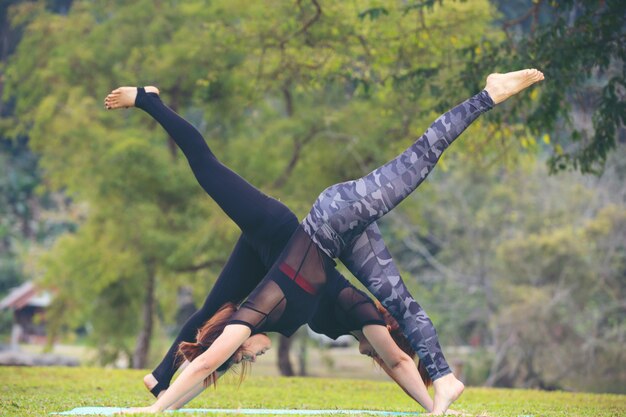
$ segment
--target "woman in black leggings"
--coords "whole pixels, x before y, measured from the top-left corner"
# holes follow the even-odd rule
[[[219,338],[183,372],[172,387],[149,411],[157,411],[166,408],[185,395],[231,357],[251,335],[263,331],[278,331],[289,336],[302,324],[309,320],[317,307],[320,291],[332,275],[334,264],[333,257],[343,259],[361,251],[368,243],[373,247],[368,236],[368,228],[379,218],[391,209],[417,187],[435,165],[443,150],[479,115],[501,101],[542,79],[543,75],[538,70],[524,70],[506,74],[493,74],[488,78],[485,90],[464,102],[439,118],[421,138],[401,155],[363,178],[329,187],[319,197],[309,214],[295,232],[266,276],[229,320]],[[434,381],[435,390],[434,413],[444,412],[463,390],[463,385],[448,371]],[[263,224],[244,211],[234,195],[214,196],[207,190],[242,229],[249,227],[255,232],[263,229]],[[154,116],[146,98],[150,96],[141,90],[127,88],[117,90],[107,98],[107,107],[126,107],[135,104]],[[189,154],[183,149],[191,164],[203,156]],[[368,266],[368,259],[362,259],[361,265]],[[271,205],[267,204],[259,207],[261,211]],[[397,312],[388,307],[392,315]],[[366,267],[365,274],[371,273]]]

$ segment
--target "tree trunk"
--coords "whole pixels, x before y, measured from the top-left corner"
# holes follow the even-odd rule
[[[278,351],[278,364],[280,372],[282,376],[294,376],[295,374],[290,359],[289,354],[292,340],[282,335],[280,337]]]
[[[299,343],[300,341],[300,347],[298,356],[299,368],[299,376],[307,376],[307,358],[308,354],[307,347],[307,337],[306,332],[301,332],[300,338]],[[303,330],[303,328],[300,329]]]
[[[292,342],[290,338],[280,335],[278,351],[277,353],[278,357],[278,364],[279,370],[282,376],[294,376],[295,374],[289,355]],[[291,93],[289,89],[289,82],[286,82],[282,89],[284,100],[285,98],[285,108],[288,118],[293,117],[293,101]]]
[[[155,284],[154,267],[150,266],[148,269],[149,276],[146,288],[145,298],[143,306],[142,319],[143,326],[138,336],[136,345],[132,360],[132,368],[137,369],[142,369],[146,368],[148,355],[150,347],[150,342],[153,330],[154,318],[155,296]]]

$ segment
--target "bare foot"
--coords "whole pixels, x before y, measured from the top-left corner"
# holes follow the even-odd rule
[[[113,109],[134,107],[137,94],[137,87],[119,87],[111,92],[105,99],[104,103],[106,109]],[[146,92],[160,94],[159,90],[153,86],[148,86],[144,88]]]
[[[461,395],[464,389],[464,384],[460,381],[452,374],[448,374],[434,381],[433,384],[435,390],[434,397],[434,403],[432,415],[441,415],[445,413],[453,402]]]
[[[148,390],[149,391],[151,391],[158,383],[157,379],[156,379],[152,373],[148,373],[150,374],[145,375],[143,379],[144,384]],[[162,390],[157,396],[157,398],[161,396],[165,391],[166,390]]]
[[[495,104],[500,103],[535,83],[544,79],[544,76],[542,72],[536,69],[527,69],[503,74],[497,73],[490,74],[487,78],[485,90],[489,93]]]

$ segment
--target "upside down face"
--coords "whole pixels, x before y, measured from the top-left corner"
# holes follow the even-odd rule
[[[271,341],[267,335],[261,333],[250,336],[242,345],[240,349],[235,354],[233,358],[234,363],[249,362],[255,362],[257,357],[263,355],[267,350],[271,348]]]

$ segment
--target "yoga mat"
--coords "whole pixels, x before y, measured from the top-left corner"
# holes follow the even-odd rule
[[[332,414],[355,415],[363,414],[367,415],[384,416],[417,416],[421,413],[413,412],[399,412],[371,410],[343,410],[339,409],[335,410],[330,409],[326,410],[286,409],[181,409],[174,411],[167,411],[170,413],[202,413],[243,414],[270,415],[319,415]],[[57,415],[112,415],[125,409],[117,407],[79,407],[71,410],[57,413],[50,413]]]

